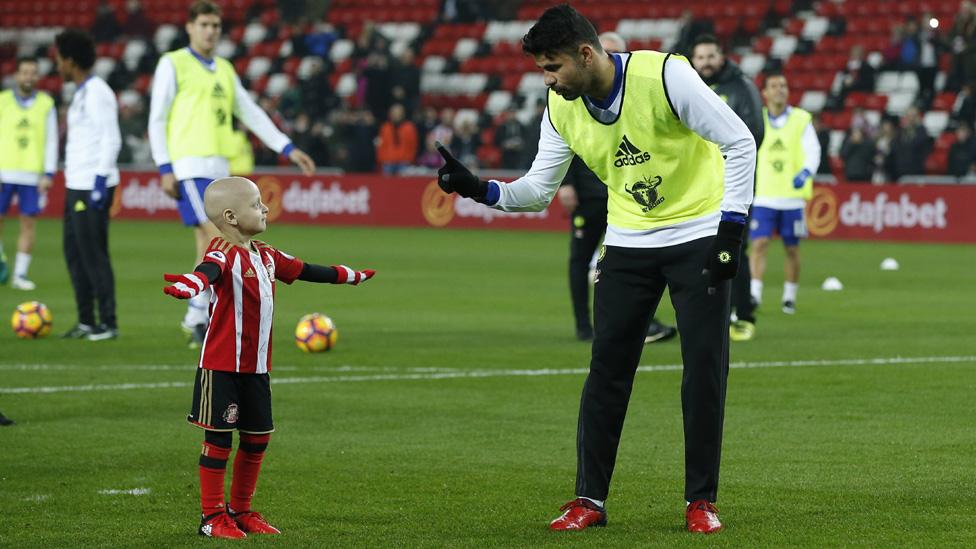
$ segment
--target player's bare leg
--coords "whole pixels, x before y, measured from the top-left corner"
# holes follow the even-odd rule
[[[791,246],[785,246],[785,260],[784,264],[785,278],[783,296],[782,302],[783,312],[789,314],[794,314],[796,309],[796,300],[800,267],[799,248],[796,244]]]
[[[208,310],[210,298],[210,291],[208,290],[189,300],[188,307],[182,326],[189,337],[189,347],[194,348],[201,346],[208,321]],[[202,259],[203,255],[212,239],[220,234],[212,222],[206,221],[194,228],[194,234],[196,250],[194,266]]]
[[[0,284],[5,284],[7,281],[9,276],[9,272],[5,254],[3,248],[2,243],[3,221],[3,216],[0,216]]]
[[[16,289],[25,290],[33,290],[37,286],[27,278],[27,273],[31,259],[31,255],[35,240],[36,228],[36,220],[33,216],[20,215],[20,228],[11,286]]]
[[[763,278],[765,273],[767,262],[767,253],[770,238],[766,237],[760,237],[752,240],[752,253],[749,259],[750,269],[752,277],[750,287],[750,291],[757,304],[761,303],[763,284]]]

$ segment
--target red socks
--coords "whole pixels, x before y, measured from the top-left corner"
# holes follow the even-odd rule
[[[270,439],[270,434],[257,435],[241,433],[238,449],[234,462],[233,475],[231,487],[231,498],[230,507],[235,512],[251,511],[251,501],[255,491],[258,476],[266,448]]]
[[[226,465],[231,449],[214,445],[204,441],[199,462],[199,469],[202,513],[204,517],[224,511],[224,482]]]

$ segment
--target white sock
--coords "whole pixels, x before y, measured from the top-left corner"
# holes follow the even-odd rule
[[[750,292],[753,298],[757,304],[761,303],[762,299],[763,287],[763,281],[758,279],[751,279],[750,284]]]
[[[581,499],[585,499],[593,503],[602,508],[604,507],[605,500],[596,500],[591,498],[579,496],[576,496]]]
[[[783,302],[790,301],[795,303],[796,301],[798,289],[798,283],[784,282],[783,295]]]
[[[210,289],[207,290],[189,300],[186,314],[183,323],[186,326],[195,326],[201,324],[207,324],[209,319],[208,311],[211,293]]]
[[[14,278],[26,278],[28,269],[31,261],[32,255],[25,253],[17,252],[15,260],[14,273]]]

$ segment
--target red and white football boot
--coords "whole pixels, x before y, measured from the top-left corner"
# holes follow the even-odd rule
[[[550,530],[564,531],[565,530],[581,530],[593,526],[605,526],[607,523],[607,514],[604,508],[585,498],[578,498],[563,505],[560,510],[564,512],[561,516],[552,521],[549,526]]]
[[[688,505],[686,511],[686,518],[687,528],[689,532],[703,533],[708,534],[717,532],[722,529],[722,525],[717,516],[718,510],[711,502],[701,499],[693,502]]]
[[[241,539],[246,538],[246,533],[240,529],[233,519],[225,512],[219,512],[204,518],[201,523],[198,533],[203,536],[226,539]]]
[[[241,530],[247,533],[258,534],[281,534],[280,530],[268,523],[263,516],[256,512],[252,511],[245,511],[231,514],[233,519]]]

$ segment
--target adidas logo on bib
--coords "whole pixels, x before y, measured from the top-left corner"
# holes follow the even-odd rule
[[[615,157],[614,166],[618,168],[631,165],[638,165],[643,163],[649,161],[651,157],[650,153],[642,151],[630,142],[626,135],[624,135],[618,147]]]

